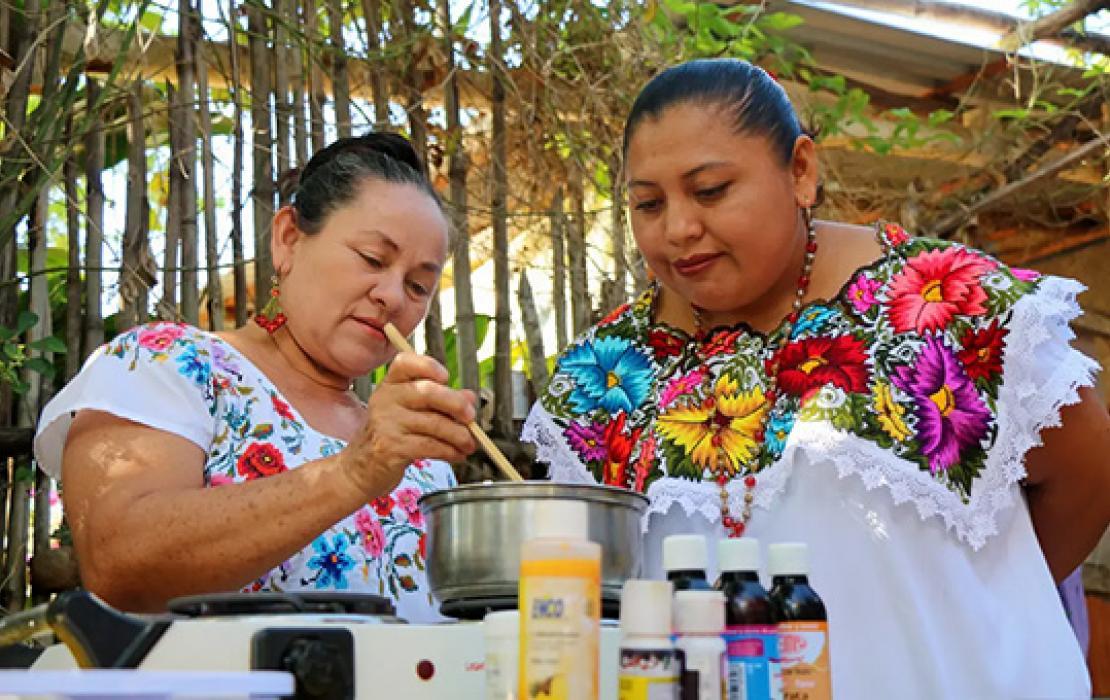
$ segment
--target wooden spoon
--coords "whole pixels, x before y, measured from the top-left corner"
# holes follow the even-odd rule
[[[523,481],[522,477],[505,456],[476,422],[472,421],[466,424],[470,432],[503,475],[511,481]],[[384,333],[395,348],[399,351],[404,352],[415,353],[415,351],[404,336],[391,323],[387,322],[384,327]]]

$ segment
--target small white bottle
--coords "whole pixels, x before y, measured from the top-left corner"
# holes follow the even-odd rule
[[[678,636],[676,647],[684,653],[687,672],[697,673],[696,687],[697,691],[696,700],[722,700],[725,696],[725,687],[727,668],[726,646],[723,636],[725,624],[725,597],[719,590],[682,590],[675,593],[674,604],[675,630]]]
[[[601,546],[588,540],[588,509],[585,502],[553,499],[536,502],[535,507],[534,536],[521,545],[519,586],[520,638],[518,690],[519,700],[534,700],[538,698],[574,700],[597,700],[599,692],[600,645]]]
[[[702,535],[683,534],[664,537],[662,544],[662,559],[667,578],[673,584],[675,591],[686,590],[712,590],[712,585],[707,581],[708,551],[706,538]]]
[[[485,656],[486,696],[487,700],[517,700],[517,686],[519,646],[519,612],[515,610],[488,612],[483,621],[483,631],[485,643]]]
[[[621,595],[621,638],[619,681],[619,700],[679,700],[680,696],[683,665],[681,657],[672,640],[672,605],[673,587],[669,581],[633,579],[624,584]]]

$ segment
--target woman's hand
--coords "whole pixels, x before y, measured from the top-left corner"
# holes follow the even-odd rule
[[[472,392],[447,387],[448,371],[431,357],[401,352],[393,361],[383,381],[371,394],[364,427],[339,456],[343,470],[369,499],[388,493],[399,483],[407,466],[418,459],[440,459],[451,462],[461,461],[475,449],[475,443],[467,427],[475,418],[475,398]]]

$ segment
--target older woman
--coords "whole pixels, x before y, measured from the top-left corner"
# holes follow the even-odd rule
[[[158,611],[174,596],[234,590],[332,589],[390,595],[400,615],[413,621],[434,618],[423,570],[424,524],[415,501],[424,492],[454,485],[449,462],[461,459],[475,448],[465,425],[474,418],[473,395],[446,387],[446,369],[426,357],[395,354],[382,331],[388,321],[407,334],[423,319],[446,260],[448,224],[412,147],[396,134],[375,134],[340,140],[316,154],[305,167],[291,205],[278,210],[273,222],[274,300],[252,326],[214,335],[182,324],[155,323],[129,330],[97,351],[70,384],[44,410],[35,446],[41,466],[64,481],[64,499],[85,586],[123,610]],[[365,406],[351,390],[351,381],[393,359],[385,379]]]
[[[833,694],[840,698],[943,698],[1090,697],[1083,659],[1061,609],[1053,583],[1076,567],[1110,522],[1110,419],[1090,388],[1096,366],[1069,345],[1079,283],[1016,269],[958,243],[912,238],[895,224],[869,228],[813,219],[820,181],[814,143],[803,131],[783,89],[767,73],[740,60],[695,61],[668,69],[648,83],[632,107],[624,136],[633,237],[659,283],[632,304],[614,311],[566,350],[524,430],[557,479],[602,482],[644,491],[652,500],[645,550],[651,572],[658,576],[660,540],[666,534],[684,532],[809,543],[812,582],[828,605]]]

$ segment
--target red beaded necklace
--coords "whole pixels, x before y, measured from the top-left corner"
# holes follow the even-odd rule
[[[717,458],[717,483],[719,488],[722,522],[730,537],[742,537],[750,518],[756,483],[756,475],[749,473],[743,480],[745,489],[743,510],[739,516],[734,516],[731,512],[727,487],[729,479],[725,469],[720,466],[726,459],[719,451]],[[816,232],[811,208],[805,207],[803,211],[807,238],[803,265],[797,284],[791,312],[786,316],[780,337],[780,343],[790,338],[807,294],[812,270],[817,251]],[[779,363],[769,341],[763,351],[767,360],[767,390],[764,395],[766,407],[755,435],[758,451],[749,459],[748,466],[758,462],[765,445],[765,432],[767,424],[778,397],[777,386]],[[698,340],[704,340],[706,332],[704,327],[702,310],[694,306],[693,311]]]

